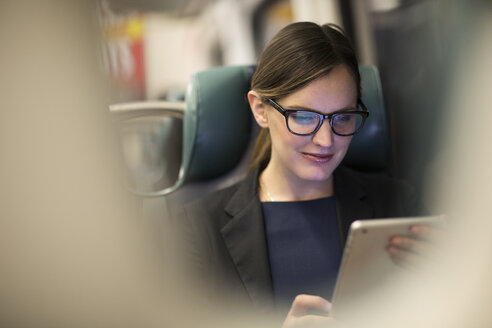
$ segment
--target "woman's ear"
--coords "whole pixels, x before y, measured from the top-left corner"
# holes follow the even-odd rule
[[[256,121],[260,127],[264,128],[268,128],[268,118],[266,110],[267,105],[266,105],[262,102],[261,97],[256,91],[252,90],[248,92],[248,99],[250,106],[251,109]]]

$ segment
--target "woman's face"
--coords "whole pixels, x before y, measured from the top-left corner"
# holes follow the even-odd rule
[[[285,117],[276,110],[270,107],[266,112],[272,143],[272,151],[269,166],[286,178],[292,177],[304,180],[321,182],[330,178],[335,168],[339,165],[346,153],[352,138],[345,136],[339,136],[333,133],[328,120],[325,120],[320,128],[314,135],[306,136],[297,136],[288,131],[285,121]],[[329,74],[314,81],[305,87],[283,98],[278,99],[278,104],[285,109],[308,109],[327,114],[346,109],[355,109],[357,104],[357,87],[354,79],[345,66],[341,65],[334,68]]]

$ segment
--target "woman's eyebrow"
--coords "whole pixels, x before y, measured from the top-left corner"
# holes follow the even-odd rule
[[[319,110],[303,106],[297,105],[292,105],[283,107],[285,110],[301,110],[312,111],[320,113],[323,113]],[[332,111],[332,113],[335,112],[345,111],[357,109],[357,105],[353,106],[349,106],[339,109]]]

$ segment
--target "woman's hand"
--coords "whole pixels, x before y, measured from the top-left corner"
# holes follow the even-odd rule
[[[332,318],[327,316],[331,308],[331,303],[323,298],[318,296],[301,294],[295,298],[284,322],[281,328],[306,327],[324,327],[331,322],[334,322]],[[311,311],[319,312],[322,315],[309,314]]]
[[[410,228],[411,236],[395,236],[391,237],[389,246],[388,247],[388,251],[393,262],[403,267],[408,268],[414,267],[417,261],[430,252],[435,247],[435,243],[441,232],[439,229],[428,225],[415,225]]]

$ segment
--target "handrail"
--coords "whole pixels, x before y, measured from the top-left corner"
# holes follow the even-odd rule
[[[133,118],[137,117],[153,115],[161,115],[165,113],[170,116],[182,118],[186,106],[184,102],[155,101],[144,101],[140,102],[134,102],[111,104],[109,107],[110,112],[119,115],[121,115],[123,119]]]

